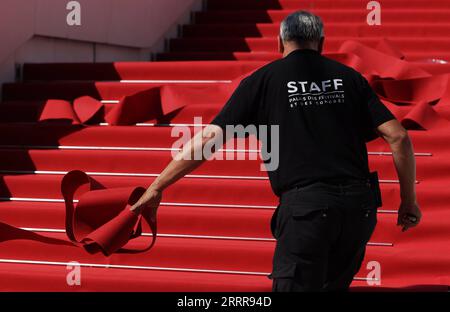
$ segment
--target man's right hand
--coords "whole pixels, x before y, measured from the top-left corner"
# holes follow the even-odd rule
[[[150,186],[137,202],[130,208],[131,211],[137,214],[139,214],[143,212],[143,210],[148,209],[152,209],[152,215],[156,215],[156,211],[158,208],[160,204],[162,197],[162,192]]]
[[[417,203],[403,203],[403,201],[400,205],[398,213],[397,225],[402,227],[403,232],[409,229],[410,228],[417,226],[420,222],[421,221],[422,215],[421,211]]]

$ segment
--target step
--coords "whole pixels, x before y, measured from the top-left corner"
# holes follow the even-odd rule
[[[12,148],[24,150],[34,149],[45,150],[77,150],[96,151],[100,150],[121,151],[132,151],[136,152],[147,151],[178,151],[184,141],[193,136],[204,127],[200,124],[179,124],[164,126],[154,126],[145,124],[133,126],[90,126],[74,125],[58,122],[43,122],[41,123],[0,123],[0,129],[4,130],[0,134],[0,149],[7,149]],[[226,142],[221,150],[232,153],[239,152],[249,153],[254,158],[259,151],[259,142],[252,136],[247,139],[242,138],[232,139]],[[256,159],[249,157],[245,159]]]
[[[55,233],[41,233],[30,236],[30,232],[10,231],[12,238],[22,237],[26,239],[4,241],[0,247],[0,263],[7,263],[53,265],[67,266],[69,262],[76,261],[90,267],[94,266],[98,269],[105,269],[114,270],[126,267],[131,270],[152,271],[175,271],[182,273],[189,270],[208,274],[216,270],[225,275],[239,274],[243,279],[249,276],[265,276],[271,269],[271,257],[273,253],[273,243],[266,242],[258,244],[226,241],[219,244],[205,240],[177,239],[160,237],[156,246],[149,252],[141,255],[115,254],[108,258],[98,255],[90,255],[81,249],[67,245],[63,234]],[[429,249],[438,249],[449,240],[436,240],[432,243],[408,239],[390,248],[372,248],[368,247],[365,260],[356,278],[363,279],[367,273],[366,264],[370,261],[376,261],[381,264],[383,286],[397,286],[403,283],[412,284],[427,280],[432,284],[444,284],[448,279],[448,254],[442,253],[432,256],[422,251],[425,246]],[[130,247],[139,248],[145,238],[141,237],[132,241]],[[195,249],[194,253],[189,252],[190,248]],[[241,258],[248,253],[248,259]],[[184,263],[179,263],[181,256]],[[237,254],[241,257],[230,257]],[[230,270],[238,267],[241,270]],[[400,253],[404,257],[397,257]],[[244,267],[250,270],[243,271]]]
[[[12,123],[16,122],[23,123],[34,123],[44,121],[41,117],[47,104],[46,100],[37,101],[29,100],[23,101],[20,100],[16,101],[6,101],[0,103],[0,122],[5,123]],[[108,103],[104,103],[104,112],[107,113],[111,111],[117,104]],[[52,122],[70,123],[74,120],[67,118],[68,119],[61,118],[56,120],[52,120]],[[94,119],[98,124],[102,119],[102,117],[94,117]],[[95,121],[91,120],[90,123]]]
[[[274,209],[278,201],[273,193],[267,180],[219,179],[207,179],[203,177],[191,177],[182,179],[168,189],[163,200],[163,205],[200,206],[230,208],[245,208]],[[27,201],[60,202],[62,198],[60,191],[60,186],[63,175],[27,174],[1,174],[2,184],[0,191],[0,198],[4,200]],[[95,181],[107,188],[140,186],[145,187],[149,186],[154,178],[105,176],[92,175]],[[442,205],[445,197],[438,191],[445,192],[449,185],[439,180],[428,180],[417,184],[417,191],[420,197],[436,196],[436,203]],[[380,183],[383,191],[383,210],[390,211],[395,211],[399,203],[399,187],[397,183]]]
[[[126,148],[131,149],[135,148],[139,149],[158,148],[171,148],[175,140],[179,138],[179,135],[172,135],[173,127],[148,127],[126,126],[89,126],[47,123],[0,123],[0,146],[22,146],[28,148],[40,146],[51,148],[65,147],[70,148],[84,147],[98,149],[110,147],[119,149]],[[415,147],[415,152],[420,153],[441,153],[450,151],[450,146],[442,145],[439,143],[450,139],[450,133],[437,129],[428,131],[410,130],[409,132]],[[369,152],[390,152],[389,146],[381,139],[377,139],[368,144],[368,148]],[[230,148],[240,146],[234,141],[230,141],[228,145]],[[248,148],[249,144],[245,141],[240,139],[239,142]]]
[[[296,10],[223,10],[219,11],[214,11],[196,12],[194,18],[196,24],[212,24],[235,23],[279,23],[289,14]],[[383,23],[398,23],[398,24],[414,22],[418,24],[427,23],[427,24],[440,23],[447,23],[450,12],[449,8],[439,9],[409,9],[402,8],[396,9],[383,10],[382,19]],[[367,20],[368,11],[365,4],[359,9],[311,9],[310,11],[320,16],[325,24],[330,23],[336,23],[363,22]]]
[[[166,52],[157,54],[157,59],[162,62],[170,62],[180,60],[189,60],[194,61],[206,59],[213,60],[235,60],[246,61],[250,60],[268,62],[276,60],[282,57],[281,53],[273,52],[255,52],[250,52]],[[404,53],[408,61],[418,62],[425,65],[430,64],[439,66],[448,64],[433,63],[436,62],[450,62],[450,53],[446,52],[438,52],[434,53],[426,52],[408,52]]]
[[[151,250],[138,256],[133,253],[116,253],[107,258],[102,253],[91,255],[83,249],[72,244],[64,233],[38,232],[33,232],[21,230],[14,230],[6,225],[0,225],[8,230],[8,237],[2,239],[0,246],[0,259],[16,259],[36,261],[67,262],[93,263],[107,265],[118,265],[205,270],[247,272],[270,273],[272,259],[275,243],[264,241],[246,241],[215,239],[178,238],[170,237],[158,237],[157,242]],[[130,249],[144,249],[152,238],[142,236],[130,241],[126,247]]]
[[[3,101],[37,101],[51,99],[73,100],[79,97],[86,96],[90,96],[99,100],[119,100],[125,96],[132,95],[139,92],[167,85],[175,86],[180,85],[184,87],[190,86],[197,87],[206,87],[214,85],[229,85],[231,80],[179,80],[163,81],[159,80],[150,82],[136,80],[138,81],[112,82],[86,82],[64,81],[26,82],[28,83],[7,83],[3,84]]]
[[[174,238],[227,240],[247,242],[258,241],[274,242],[274,239],[270,230],[270,222],[274,209],[258,209],[178,206],[162,205],[158,211],[158,237]],[[420,203],[424,209],[424,222],[417,228],[405,234],[396,224],[397,218],[397,213],[385,213],[381,209],[377,216],[378,220],[376,229],[368,245],[372,248],[391,248],[407,240],[413,239],[419,242],[425,242],[432,237],[436,238],[448,236],[449,232],[448,223],[449,212],[438,205],[434,205],[427,197],[422,197]],[[16,201],[0,201],[0,215],[2,222],[11,226],[38,231],[51,231],[62,232],[65,227],[65,206],[61,203],[57,203],[33,201],[26,202]],[[151,232],[146,224],[143,228],[146,238]],[[441,204],[446,199],[441,198]]]
[[[12,101],[16,100],[33,101],[52,99],[73,100],[79,97],[86,96],[90,96],[99,100],[119,100],[126,95],[130,95],[152,88],[161,86],[161,84],[134,84],[115,82],[72,82],[56,81],[52,82],[12,83],[3,84],[3,101]]]
[[[276,37],[252,38],[242,38],[234,37],[218,38],[210,37],[200,38],[195,37],[191,38],[179,38],[170,40],[170,52],[235,52],[239,51],[244,52],[277,52],[278,42]],[[434,36],[425,38],[404,37],[397,37],[389,38],[395,46],[406,53],[409,52],[427,52],[431,54],[435,53],[446,52],[450,49],[450,36],[440,37]],[[376,47],[380,39],[379,37],[333,37],[326,39],[324,47],[324,52],[337,52],[345,40],[356,40],[370,47]],[[418,46],[416,42],[423,42],[425,46]]]
[[[142,127],[130,126],[110,127],[73,125],[49,123],[0,123],[0,146],[8,145],[21,146],[37,146],[53,148],[60,146],[80,146],[96,148],[103,147],[133,147],[137,148],[160,147],[170,148],[175,139],[171,135],[171,128],[167,127]]]
[[[450,176],[446,176],[441,169],[449,167],[450,165],[450,153],[444,153],[439,155],[435,154],[430,157],[416,157],[417,177],[417,181],[420,183],[426,183],[429,181],[437,181],[439,180],[445,183],[450,180]],[[369,166],[372,171],[378,171],[383,179],[387,179],[392,180],[397,178],[397,174],[393,162],[392,157],[378,157],[374,156],[369,158]]]
[[[264,276],[243,276],[239,274],[221,274],[188,272],[148,270],[142,269],[91,267],[87,264],[82,264],[81,273],[81,286],[68,286],[66,280],[67,273],[74,269],[66,263],[50,263],[42,262],[38,264],[30,264],[25,261],[14,263],[4,263],[0,265],[0,275],[4,281],[9,281],[0,285],[2,291],[145,291],[260,291],[271,291],[271,281]],[[368,286],[364,279],[369,271],[365,270],[366,260],[357,277],[361,279],[353,282],[352,290],[357,290],[363,287],[365,291],[369,290],[386,289],[393,292],[392,287],[405,287],[404,290],[425,289],[432,289],[436,291],[447,291],[448,287],[443,287],[448,280],[445,276],[435,277],[435,272],[427,272],[411,277],[404,270],[392,276],[382,274],[382,286]],[[430,261],[424,258],[418,264],[430,267]],[[411,286],[411,282],[414,285],[427,284],[427,286]],[[430,279],[430,275],[434,277]]]
[[[260,241],[273,242],[274,239],[270,230],[270,223],[274,209],[258,209],[234,208],[177,206],[163,205],[158,211],[158,233],[160,237],[174,238],[207,239],[241,241],[245,242]],[[65,227],[65,208],[63,203],[31,201],[0,201],[0,214],[2,222],[11,226],[43,232],[47,231],[62,232]],[[378,226],[368,245],[375,248],[391,247],[398,242],[409,238],[401,232],[400,228],[396,226],[397,215],[393,213],[385,213],[381,210],[378,216]],[[448,212],[436,206],[425,211],[426,224],[417,229],[418,235],[433,236],[448,235],[448,223],[446,219]],[[148,226],[144,224],[143,229],[145,236],[149,236],[151,232]],[[423,204],[427,204],[426,199]]]
[[[247,60],[268,62],[276,60],[281,58],[281,54],[274,52],[165,52],[163,53],[159,53],[156,55],[156,59],[161,62],[165,62],[169,63],[173,61],[186,60],[194,61],[205,60],[232,60],[243,61]]]
[[[178,152],[177,150],[171,151],[125,151],[103,150],[69,150],[47,149],[41,150],[3,149],[0,155],[0,172],[20,172],[47,171],[51,174],[63,171],[78,170],[106,175],[129,176],[154,176],[159,174]],[[247,153],[237,152],[223,152],[223,160],[213,160],[207,161],[199,168],[194,171],[190,175],[239,177],[252,179],[259,178],[267,179],[267,173],[260,170],[262,163],[256,153],[251,156]]]
[[[158,175],[173,158],[178,153],[177,149],[171,151],[167,150],[142,151],[90,150],[29,149],[8,148],[1,151],[0,158],[0,173],[9,174],[27,174],[35,172],[39,174],[60,174],[72,170],[80,170],[98,175],[110,176],[135,177],[143,176],[154,177]],[[219,152],[215,157],[222,157],[207,161],[188,176],[197,177],[232,179],[246,179],[250,180],[267,179],[267,172],[260,169],[264,167],[257,153],[233,152]],[[442,168],[450,167],[449,153],[425,157],[417,157],[417,180],[421,183],[430,180],[444,180],[450,177],[442,172]],[[369,155],[369,163],[371,170],[378,171],[384,180],[396,180],[397,176],[391,156]]]
[[[171,113],[154,118],[145,120],[142,119],[140,123],[144,123],[164,125],[171,124],[194,124],[194,117],[201,117],[203,123],[208,123],[213,120],[215,116],[221,111],[221,105],[209,104],[198,104],[196,105],[188,105]],[[41,121],[41,116],[43,109],[46,105],[46,101],[9,101],[0,103],[0,122],[10,123],[13,122],[31,123]],[[107,102],[103,104],[105,114],[108,114],[119,103],[109,103]],[[89,121],[90,124],[98,125],[100,121],[104,122],[100,116],[96,121]],[[61,120],[67,124],[68,120]],[[217,101],[211,100],[210,103],[213,103]]]
[[[407,24],[387,23],[383,23],[382,27],[375,27],[368,25],[364,20],[360,23],[329,23],[324,25],[325,33],[327,39],[338,37],[410,37],[419,37],[423,36],[438,37],[447,37],[450,32],[450,23],[434,24],[419,24],[412,22]],[[231,24],[225,23],[223,24],[212,24],[207,27],[201,24],[196,24],[184,25],[182,29],[182,37],[188,37],[275,37],[279,35],[280,27],[278,24],[265,23]]]
[[[261,62],[255,62],[249,61],[245,62],[225,61],[202,61],[194,63],[191,62],[175,62],[170,64],[158,62],[125,62],[103,63],[25,63],[23,67],[23,78],[25,81],[42,80],[86,80],[90,81],[133,80],[146,80],[150,79],[157,80],[215,80],[232,79],[261,66]],[[196,70],[192,72],[192,66],[195,66]],[[211,68],[217,69],[212,72]]]
[[[174,235],[208,237],[220,237],[224,239],[253,241],[254,240],[273,240],[269,225],[274,209],[256,209],[208,207],[177,206],[165,205],[158,210],[158,230],[160,235]],[[16,227],[25,228],[64,229],[65,207],[63,203],[31,201],[0,201],[0,217],[2,222]],[[144,224],[144,232],[150,233],[148,227]]]
[[[173,148],[173,144],[181,138],[181,134],[190,132],[191,136],[204,127],[200,125],[193,127],[188,127],[184,125],[179,125],[175,127],[163,126],[92,126],[74,125],[59,123],[0,123],[0,147],[13,146],[24,148],[58,149],[92,149],[97,150],[101,149],[120,150],[144,150],[167,149]],[[252,150],[253,146],[249,142],[249,140],[238,139],[236,140],[231,140],[223,147],[234,150],[243,148]]]
[[[122,268],[93,267],[88,264],[81,267],[81,285],[68,286],[67,281],[67,274],[73,270],[73,266],[68,267],[68,263],[52,263],[30,264],[24,261],[20,263],[0,263],[0,280],[8,282],[0,283],[0,291],[45,291],[72,292],[76,291],[103,292],[140,292],[144,291],[153,292],[176,292],[197,291],[201,292],[224,291],[249,292],[247,291],[271,292],[271,282],[266,276],[243,276],[239,274],[226,274],[170,271]]]
[[[62,262],[67,263],[72,261],[110,266],[129,266],[178,269],[180,271],[192,270],[209,271],[220,271],[225,274],[240,273],[244,275],[263,275],[270,273],[275,241],[249,241],[206,238],[181,238],[159,236],[156,244],[150,252],[141,253],[138,258],[135,254],[120,253],[114,254],[107,258],[100,254],[91,255],[81,248],[75,246],[69,241],[64,233],[55,233],[48,230],[30,231],[15,229],[8,225],[2,224],[4,230],[8,229],[9,236],[4,238],[0,247],[0,259],[16,259],[32,261]],[[415,240],[419,235],[410,234],[409,238],[395,243],[393,247],[375,246],[368,247],[366,260],[377,259],[386,263],[390,256],[405,249],[409,249],[413,240],[418,248],[415,253],[428,244],[429,240]],[[143,249],[148,242],[149,237],[142,236],[130,241],[126,247],[130,249]],[[449,240],[439,239],[438,235],[433,235],[435,239],[435,246]],[[436,263],[447,256],[444,254],[436,257]]]
[[[166,192],[164,201],[166,204],[173,203],[190,206],[200,205],[224,207],[261,208],[273,209],[277,203],[277,199],[272,192],[268,180],[229,179],[209,178],[205,176],[198,177],[186,177],[174,185]],[[61,200],[60,185],[63,174],[0,174],[3,185],[0,189],[0,198],[37,199]],[[148,187],[155,178],[151,177],[127,177],[95,175],[95,173],[91,176],[99,183],[107,188],[137,186]],[[387,189],[385,204],[387,208],[396,202],[398,183],[383,183],[383,189]],[[439,180],[418,184],[418,188],[447,187]]]
[[[165,196],[165,202],[187,203],[206,204],[252,206],[270,207],[276,203],[276,198],[271,189],[268,180],[222,179],[186,178],[180,181],[168,190]],[[58,199],[62,198],[60,192],[60,186],[63,175],[49,175],[31,174],[9,175],[0,175],[3,185],[0,189],[0,197],[31,198],[41,198]],[[148,187],[155,178],[136,177],[95,176],[95,180],[106,188],[132,186]]]
[[[98,149],[125,150],[151,150],[165,148],[172,148],[175,140],[179,138],[178,134],[171,135],[175,127],[148,127],[126,126],[115,127],[107,126],[88,126],[46,123],[0,123],[0,146],[18,146],[23,148],[70,149]],[[435,153],[439,154],[450,150],[447,146],[441,146],[436,150],[437,143],[449,139],[450,133],[438,129],[429,131],[412,130],[408,131],[412,138],[417,154],[426,156]],[[370,153],[390,153],[389,147],[381,138],[368,143],[368,149]],[[224,148],[235,149],[240,146],[252,149],[247,140],[238,139],[229,141]],[[193,133],[199,130],[191,129]]]
[[[277,52],[277,40],[275,37],[271,38],[221,38],[208,37],[210,38],[176,38],[170,40],[169,51],[174,52],[232,52],[243,51],[250,52],[248,51],[263,52]],[[333,40],[332,46],[330,49],[330,44],[326,47],[326,51],[337,51],[342,41]]]
[[[355,9],[366,10],[366,4],[358,0],[339,0],[341,1],[325,0],[314,1],[308,0],[248,0],[244,1],[236,0],[207,0],[207,10],[264,10],[271,9],[293,10],[330,9]],[[425,2],[421,0],[391,0],[385,3],[382,3],[382,9],[401,9],[406,8],[413,9],[450,9],[450,4],[444,0],[433,0]]]
[[[385,289],[389,292],[393,288],[404,290],[421,290],[448,291],[450,271],[448,264],[450,260],[450,253],[442,251],[442,246],[448,245],[450,241],[446,238],[441,238],[437,240],[426,240],[419,243],[415,243],[415,238],[408,239],[402,244],[398,244],[393,248],[388,249],[373,248],[367,249],[367,253],[357,277],[366,277],[373,267],[367,268],[367,264],[372,261],[376,261],[380,264],[381,274],[381,285],[368,288],[366,281],[362,280],[353,282],[352,287],[364,287],[368,290]],[[405,236],[412,233],[404,232]]]

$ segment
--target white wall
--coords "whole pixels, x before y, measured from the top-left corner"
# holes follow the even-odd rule
[[[163,49],[164,37],[175,37],[177,25],[188,22],[191,10],[197,10],[201,8],[202,0],[77,0],[81,5],[81,26],[69,26],[65,20],[69,12],[66,7],[69,0],[0,0],[0,10],[2,17],[0,21],[0,82],[14,80],[15,64],[26,62],[80,62],[107,61],[149,60],[150,52],[159,52]]]

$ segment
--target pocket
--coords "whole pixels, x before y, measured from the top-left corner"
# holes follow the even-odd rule
[[[292,217],[295,219],[312,219],[317,216],[319,216],[324,219],[328,217],[328,212],[329,208],[328,204],[318,203],[313,203],[301,202],[303,203],[292,204],[290,205],[292,210]]]
[[[273,270],[271,274],[267,275],[269,279],[288,278],[294,278],[296,273],[296,263],[287,263],[283,264],[280,264],[276,266]]]
[[[332,222],[331,209],[329,209],[329,205],[325,203],[319,203],[303,202],[290,205],[290,217],[288,225],[286,245],[290,252],[297,255],[318,255],[322,253],[326,250],[326,246],[329,242],[332,229]]]

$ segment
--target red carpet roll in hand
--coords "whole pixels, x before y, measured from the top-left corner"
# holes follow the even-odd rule
[[[145,191],[144,187],[130,187],[106,189],[96,183],[97,182],[82,171],[75,170],[66,174],[62,180],[61,189],[66,208],[66,233],[69,239],[75,244],[82,247],[91,254],[101,252],[107,257],[116,252],[123,252],[134,253],[147,251],[154,245],[156,238],[156,210],[145,209],[141,216],[130,211],[130,207],[140,198]],[[123,248],[129,240],[140,236],[142,232],[142,218],[148,223],[152,232],[152,241],[148,247],[142,250],[132,250]],[[74,206],[75,193],[79,199],[78,204]]]

